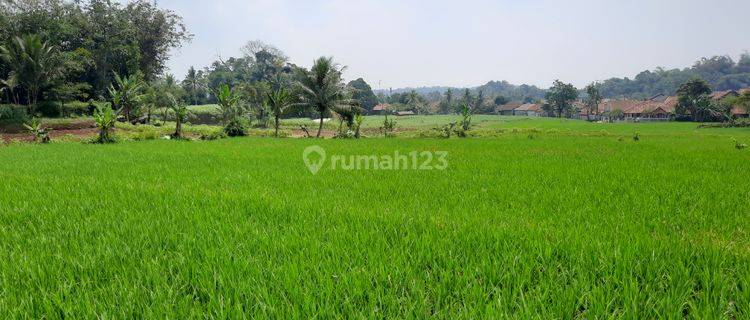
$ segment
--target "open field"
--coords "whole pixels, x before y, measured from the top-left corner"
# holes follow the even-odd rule
[[[188,142],[159,140],[102,145],[57,142],[50,145],[16,144],[0,147],[0,264],[0,313],[8,317],[188,318],[193,317],[232,318],[332,318],[337,317],[412,318],[634,318],[747,319],[750,312],[750,151],[735,149],[730,137],[750,142],[749,129],[697,129],[693,123],[597,124],[566,120],[476,116],[477,132],[500,134],[468,139],[390,139],[332,140],[246,138]],[[312,176],[300,160],[304,148],[315,143],[331,154],[347,155],[439,150],[450,152],[448,170],[350,171],[324,169]],[[444,117],[398,118],[399,125],[427,129],[451,119]],[[383,119],[373,117],[364,122],[374,128]],[[640,131],[641,142],[629,138]]]

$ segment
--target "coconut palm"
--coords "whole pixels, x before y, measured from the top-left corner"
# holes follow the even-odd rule
[[[17,105],[19,104],[19,99],[17,94],[14,89],[18,87],[18,79],[15,72],[10,72],[7,79],[0,79],[0,84],[2,91],[7,91],[8,95],[8,100]]]
[[[0,46],[0,58],[6,61],[17,80],[19,85],[26,89],[27,97],[26,96],[30,114],[34,113],[41,87],[51,76],[51,74],[57,70],[53,56],[53,47],[43,40],[37,35],[26,35],[21,37],[15,37],[12,41],[11,45],[7,47]]]
[[[407,97],[407,104],[410,108],[413,111],[418,114],[419,112],[421,101],[418,93],[414,90],[413,90],[411,91],[410,91]]]
[[[189,89],[190,95],[191,96],[193,105],[198,105],[198,94],[197,96],[198,91],[201,86],[201,82],[200,77],[197,72],[195,68],[191,66],[187,73],[186,77],[183,81],[183,87]]]
[[[292,101],[292,95],[288,91],[283,88],[279,88],[278,90],[267,93],[267,104],[270,108],[271,112],[275,119],[274,125],[275,127],[275,136],[278,137],[279,127],[279,119],[287,110],[293,106]]]
[[[133,115],[138,109],[140,103],[144,96],[143,92],[145,83],[138,74],[122,77],[115,73],[115,83],[110,85],[109,92],[115,107],[124,113],[126,121],[130,122]]]
[[[357,105],[354,101],[346,98],[345,90],[345,86],[342,81],[342,72],[344,68],[333,62],[333,59],[329,57],[321,57],[315,61],[310,71],[302,70],[298,71],[298,80],[296,84],[300,92],[301,105],[314,110],[319,114],[320,119],[318,132],[316,137],[320,137],[322,130],[324,117],[336,108]]]

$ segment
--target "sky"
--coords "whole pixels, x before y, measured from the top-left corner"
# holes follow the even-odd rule
[[[495,79],[548,87],[556,78],[582,87],[588,83],[613,77],[632,77],[641,71],[658,67],[681,68],[690,66],[701,57],[727,54],[735,58],[750,49],[750,0],[526,0],[428,0],[159,0],[158,4],[181,15],[194,37],[192,41],[173,53],[168,65],[170,72],[182,78],[189,67],[203,68],[219,57],[239,56],[241,47],[249,40],[259,40],[273,45],[284,51],[293,63],[308,67],[319,56],[332,56],[339,63],[348,67],[344,77],[350,80],[362,77],[375,89],[430,86],[473,87]]]

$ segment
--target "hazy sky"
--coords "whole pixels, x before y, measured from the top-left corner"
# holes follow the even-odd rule
[[[239,49],[246,41],[257,39],[278,46],[298,65],[309,66],[316,57],[328,54],[347,67],[346,79],[362,77],[375,88],[442,85],[455,86],[477,86],[492,80],[506,80],[517,84],[526,83],[547,87],[557,78],[581,86],[589,82],[614,77],[633,76],[643,70],[661,66],[669,68],[691,66],[699,57],[729,53],[735,58],[750,48],[750,0],[566,0],[495,0],[431,1],[383,0],[159,0],[159,5],[173,10],[183,16],[191,32],[195,34],[193,41],[174,54],[169,64],[171,72],[182,78],[190,65],[203,68],[219,57],[239,56]]]

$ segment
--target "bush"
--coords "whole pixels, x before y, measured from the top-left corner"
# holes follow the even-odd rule
[[[71,102],[67,102],[63,104],[61,110],[62,110],[61,114],[66,117],[70,117],[79,116],[77,117],[92,115],[92,110],[96,108],[92,106],[90,102],[72,101]]]
[[[750,119],[735,119],[733,120],[728,122],[718,123],[708,123],[699,125],[698,128],[739,128],[750,127]]]
[[[43,117],[52,118],[61,117],[61,108],[60,104],[54,101],[38,101],[35,111],[36,114],[40,114]]]
[[[17,105],[5,104],[0,106],[0,122],[7,123],[14,123],[19,124],[24,122],[27,118],[27,109],[25,106]]]
[[[250,125],[249,120],[242,118],[235,118],[228,123],[224,128],[224,132],[230,137],[245,136],[247,135],[247,131]]]
[[[223,131],[211,131],[209,132],[201,133],[200,140],[215,140],[222,139],[227,137],[227,134]]]
[[[132,139],[136,141],[151,140],[155,140],[161,138],[163,135],[160,131],[153,127],[146,129],[137,131],[136,133],[132,135]]]

